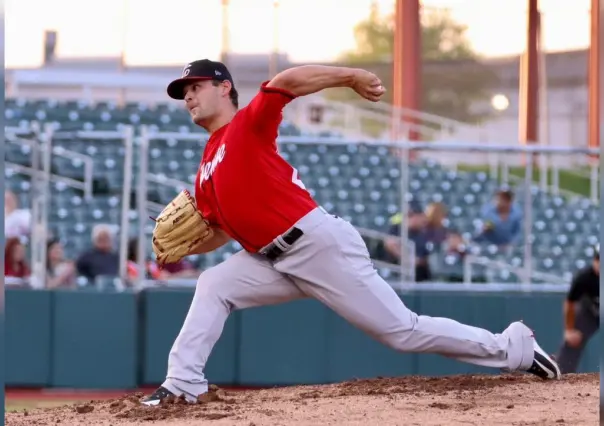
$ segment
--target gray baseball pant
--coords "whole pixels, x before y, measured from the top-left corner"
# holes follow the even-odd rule
[[[374,268],[364,241],[355,228],[346,221],[328,214],[319,207],[305,216],[296,224],[305,234],[273,263],[261,255],[241,251],[220,264],[204,271],[198,279],[194,297],[181,330],[170,351],[167,376],[163,386],[177,395],[183,394],[191,401],[208,390],[208,383],[204,373],[204,367],[230,313],[235,310],[281,303],[309,297],[319,300],[349,322],[384,344],[400,352],[434,353],[468,363],[512,371],[528,369],[532,364],[534,354],[532,331],[521,322],[514,322],[500,334],[494,334],[484,329],[462,324],[451,319],[418,315],[407,308],[389,284],[382,279]]]

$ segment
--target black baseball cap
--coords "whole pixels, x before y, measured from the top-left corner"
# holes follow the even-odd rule
[[[235,87],[230,73],[226,66],[220,62],[212,61],[208,59],[203,59],[192,62],[186,65],[183,69],[181,78],[175,80],[170,83],[167,88],[167,92],[170,97],[179,100],[184,100],[184,87],[192,82],[196,81],[209,80],[228,81]]]

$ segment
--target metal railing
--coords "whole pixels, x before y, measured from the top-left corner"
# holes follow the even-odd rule
[[[551,146],[523,145],[486,145],[471,143],[449,143],[435,142],[431,143],[419,142],[412,143],[400,143],[404,148],[402,149],[403,167],[407,169],[410,162],[410,152],[415,151],[462,151],[467,152],[476,151],[500,153],[523,153],[529,158],[536,154],[574,154],[597,155],[599,151],[594,148],[555,147]],[[523,219],[523,232],[524,237],[523,254],[523,266],[521,276],[523,285],[528,285],[534,272],[532,249],[533,240],[527,237],[531,235],[533,223],[533,214],[532,195],[530,189],[533,185],[533,161],[526,161],[524,182]],[[407,182],[402,186],[404,193],[408,192]],[[406,222],[406,215],[403,209],[403,221]]]
[[[48,238],[48,215],[51,193],[49,185],[51,181],[61,182],[70,187],[83,190],[86,199],[90,199],[93,195],[93,158],[89,156],[59,147],[53,148],[52,143],[54,137],[87,140],[115,140],[123,143],[125,148],[124,159],[124,180],[122,188],[121,221],[119,240],[120,268],[120,277],[124,282],[127,277],[127,254],[129,226],[130,196],[132,189],[134,138],[134,128],[126,125],[122,131],[55,131],[50,123],[43,126],[33,121],[31,129],[15,128],[8,127],[4,129],[9,142],[24,143],[31,147],[32,155],[32,166],[29,167],[5,161],[5,167],[10,167],[18,173],[29,175],[33,178],[32,216],[33,222],[31,246],[32,250],[32,266],[34,278],[40,282],[44,282],[46,274],[46,242]],[[74,159],[80,159],[84,164],[84,182],[51,173],[51,158],[52,154]],[[27,139],[26,136],[36,139]]]
[[[54,182],[61,183],[68,187],[75,189],[82,190],[86,199],[92,198],[92,187],[88,189],[83,182],[72,178],[54,174],[49,174],[49,181]],[[31,167],[7,161],[4,161],[5,169],[12,170],[16,173],[28,176],[32,178],[35,178],[39,171]]]
[[[123,284],[127,279],[127,266],[128,244],[130,228],[129,217],[131,209],[131,198],[134,164],[133,160],[135,139],[133,126],[128,125],[117,131],[105,131],[83,130],[69,131],[59,130],[51,131],[50,138],[54,137],[62,139],[66,138],[82,140],[107,141],[114,141],[124,145],[124,165],[123,172],[124,180],[122,185],[121,204],[121,213],[118,239],[119,239],[118,249],[119,255],[119,276]]]
[[[36,144],[32,145],[32,168],[34,171],[32,174],[33,181],[32,187],[33,191],[32,204],[32,224],[30,244],[31,249],[32,281],[33,288],[42,288],[46,278],[47,262],[48,220],[48,213],[50,204],[51,157],[52,135],[52,130],[50,126],[46,126],[43,131],[39,133],[40,145]],[[43,145],[45,149],[41,149]]]
[[[89,200],[92,196],[93,184],[93,161],[91,157],[71,151],[65,150],[59,147],[55,147],[52,151],[52,154],[62,156],[69,158],[78,158],[82,160],[84,164],[84,181],[82,181],[72,178],[55,174],[50,174],[50,180],[56,182],[60,182],[72,188],[80,190],[84,193],[84,197]],[[24,174],[34,178],[39,171],[32,167],[8,161],[5,161],[5,166],[13,169],[18,173]],[[19,141],[26,144],[32,148],[32,157],[45,152],[46,146],[40,146],[39,142],[23,139],[12,140],[6,139],[10,143],[19,143]],[[31,161],[34,165],[37,159]]]
[[[413,241],[404,239],[398,236],[393,235],[361,227],[355,226],[355,227],[361,236],[378,240],[384,242],[388,240],[398,241],[400,243],[401,251],[400,264],[393,264],[382,260],[372,259],[376,267],[390,270],[399,274],[401,280],[406,281],[415,282],[416,249]]]
[[[369,103],[360,101],[345,102],[319,97],[313,97],[306,99],[300,99],[290,105],[283,111],[286,119],[302,128],[309,128],[314,131],[339,133],[348,138],[364,139],[368,141],[375,140],[385,137],[389,139],[407,139],[412,132],[418,134],[422,140],[446,140],[454,137],[459,131],[463,131],[463,137],[472,141],[479,141],[484,139],[484,131],[482,126],[465,123],[432,114],[405,108],[394,107],[386,102]],[[309,111],[317,106],[323,110],[320,123],[316,123],[308,118],[313,115]],[[376,136],[376,125],[379,131]]]
[[[546,160],[544,155],[540,155],[538,166],[539,171],[538,180],[535,184],[539,186],[540,190],[554,195],[571,196],[584,196],[582,195],[560,187],[560,175],[562,170],[559,164],[555,163],[551,164]],[[600,177],[599,162],[586,158],[588,165],[589,171],[584,173],[578,172],[572,169],[564,169],[565,173],[576,175],[589,180],[589,199],[594,203],[599,202],[599,193]],[[511,168],[509,163],[501,160],[498,156],[494,155],[489,157],[489,174],[491,178],[499,180],[504,184],[511,182],[517,182],[523,179],[509,173]],[[551,183],[549,178],[551,175]]]
[[[128,247],[129,233],[129,215],[131,208],[131,197],[133,176],[132,175],[133,167],[134,145],[134,128],[130,126],[123,130],[123,137],[125,149],[124,156],[124,179],[122,191],[120,239],[119,248],[119,270],[120,278],[125,281],[127,278]]]
[[[92,157],[84,154],[78,153],[74,151],[66,149],[62,147],[54,147],[52,151],[53,155],[61,156],[66,158],[73,159],[81,160],[84,165],[84,181],[81,185],[81,189],[83,190],[85,199],[90,199],[92,196],[93,189],[94,163]],[[71,179],[72,181],[76,181],[75,179]]]
[[[393,129],[399,128],[399,133],[394,129],[394,134],[402,138],[407,134],[403,131],[418,131],[414,128],[401,126],[401,123],[407,124],[414,123],[423,123],[422,127],[429,129],[435,138],[439,140],[445,140],[450,137],[454,137],[459,130],[464,130],[464,136],[473,142],[482,140],[484,137],[484,131],[482,126],[465,123],[437,115],[402,107],[396,107],[384,102],[370,103],[357,101],[352,104],[362,110],[378,111],[389,117]]]
[[[489,268],[493,268],[507,270],[522,278],[520,285],[520,289],[527,291],[533,287],[529,284],[534,280],[538,280],[545,281],[551,284],[567,285],[567,281],[558,275],[541,272],[533,270],[528,271],[521,267],[516,267],[506,262],[489,258],[484,256],[479,256],[468,254],[464,256],[463,267],[463,281],[465,286],[469,287],[473,286],[473,278],[474,274],[473,265],[480,265]]]
[[[151,183],[167,186],[176,189],[178,192],[184,189],[193,190],[193,184],[180,180],[168,177],[163,174],[147,174],[147,181]]]
[[[146,125],[141,128],[140,136],[136,138],[138,143],[140,158],[140,163],[138,179],[137,200],[138,217],[142,219],[148,217],[150,209],[161,211],[165,207],[148,201],[148,184],[150,183],[168,186],[173,188],[177,191],[184,189],[194,190],[192,184],[162,175],[150,174],[148,168],[149,146],[151,139],[158,139],[157,133],[151,133]],[[141,221],[137,232],[137,241],[138,277],[137,286],[140,286],[144,278],[146,270],[145,264],[147,239],[144,231],[145,227]],[[171,134],[172,139],[176,137],[180,140],[198,141],[200,136],[192,135]]]
[[[561,155],[578,153],[588,155],[597,154],[597,150],[592,148],[553,147],[494,144],[488,145],[477,143],[443,142],[410,142],[372,141],[368,144],[395,148],[399,150],[401,172],[400,177],[400,185],[403,191],[400,209],[403,219],[401,225],[401,253],[408,257],[411,243],[408,237],[408,226],[406,218],[408,214],[409,174],[409,165],[411,161],[411,153],[417,151],[444,151],[467,152],[477,151],[495,153],[551,154]],[[532,249],[532,238],[525,238],[523,249],[523,266],[519,268],[506,263],[498,263],[494,261],[488,264],[516,271],[525,286],[530,284],[531,279],[543,279],[552,278],[552,282],[561,283],[560,279],[537,271],[533,268]],[[147,157],[148,153],[150,140],[163,140],[176,139],[180,141],[190,141],[198,143],[208,135],[184,134],[170,132],[142,131],[140,140],[141,158]],[[191,187],[189,183],[174,179],[161,176],[149,177],[148,172],[141,167],[141,177],[139,177],[139,190],[145,194],[147,182],[151,182],[169,185],[176,188]],[[313,138],[310,142],[308,137],[280,137],[277,143],[302,143],[307,145],[314,143],[328,145],[348,145],[356,141],[344,140],[337,138]],[[530,235],[532,230],[533,216],[531,199],[532,195],[530,190],[524,190],[523,235]],[[526,164],[524,183],[525,188],[531,188],[533,184],[533,163],[529,160]],[[401,258],[400,267],[403,276],[409,273],[409,258]],[[473,263],[484,262],[484,259],[470,257]],[[142,218],[146,213],[146,208],[138,213]],[[368,235],[377,236],[377,233],[364,231]],[[142,202],[138,207],[142,209]],[[378,236],[384,238],[383,233]]]
[[[76,179],[66,177],[59,179],[60,175],[53,175],[53,180],[65,182],[68,186],[77,189],[82,190],[86,199],[92,198],[94,167],[94,162],[91,155],[87,155],[58,146],[51,147],[53,155],[69,159],[82,161],[84,168],[84,180],[80,181]],[[44,152],[46,148],[46,144],[42,144],[40,136],[42,131],[40,123],[34,122],[30,132],[22,128],[6,127],[6,142],[18,145],[26,145],[30,147],[32,156],[31,161],[32,165],[36,163],[36,155]],[[49,124],[46,129],[53,139],[57,134]]]

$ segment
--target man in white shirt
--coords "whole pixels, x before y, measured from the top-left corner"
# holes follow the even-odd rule
[[[18,209],[18,200],[15,194],[8,190],[5,193],[5,238],[20,237],[29,237],[31,226],[31,212],[27,209]]]

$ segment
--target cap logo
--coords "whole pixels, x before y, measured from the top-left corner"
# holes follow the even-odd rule
[[[189,64],[185,66],[182,73],[182,77],[185,77],[189,75],[191,70],[190,69],[192,65],[193,64]]]
[[[222,74],[220,71],[216,70],[215,71],[215,75],[217,76],[221,76]]]

